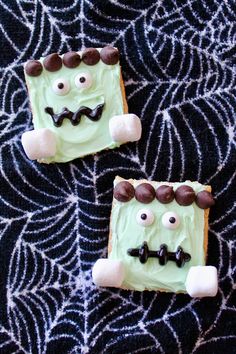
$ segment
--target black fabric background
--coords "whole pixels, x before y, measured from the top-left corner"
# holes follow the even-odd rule
[[[0,235],[0,353],[113,353],[236,353],[235,278],[235,139],[236,5],[235,1],[198,0],[186,1],[174,0],[152,1],[74,1],[58,0],[13,1],[0,1],[0,36],[1,40],[0,65],[1,84],[0,153],[1,180]],[[216,206],[211,210],[210,219],[208,264],[215,265],[219,272],[219,293],[215,298],[191,299],[186,295],[179,295],[150,292],[141,293],[111,289],[96,290],[91,280],[91,267],[98,258],[106,255],[113,180],[117,174],[127,178],[149,178],[155,180],[183,181],[189,179],[211,184],[216,198]],[[89,46],[101,47],[107,44],[118,46],[120,52],[129,110],[142,117],[143,135],[139,144],[128,144],[113,151],[106,151],[71,163],[46,166],[27,160],[21,147],[20,138],[24,131],[32,128],[31,117],[22,68],[23,61],[56,51],[60,53]]]

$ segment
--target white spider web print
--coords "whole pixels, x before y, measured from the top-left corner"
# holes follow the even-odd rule
[[[0,0],[0,25],[2,46],[0,72],[1,77],[0,164],[1,173],[0,256],[1,273],[0,280],[0,353],[106,353],[231,353],[235,351],[236,340],[235,291],[235,176],[236,56],[236,1],[209,0],[117,1],[79,1],[13,0],[8,2]],[[205,184],[211,184],[217,202],[210,215],[208,263],[217,267],[219,276],[219,293],[215,299],[191,299],[187,296],[154,292],[135,292],[116,289],[97,289],[91,281],[91,269],[97,258],[106,257],[112,194],[112,181],[117,174],[125,178],[142,178],[172,181],[197,180]],[[128,102],[130,111],[140,116],[143,126],[143,135],[140,142],[125,145],[113,151],[107,151],[66,164],[44,165],[29,161],[22,150],[20,139],[23,132],[32,128],[32,121],[22,67],[24,61],[54,52],[61,53],[90,46],[100,47],[110,44],[119,47]]]

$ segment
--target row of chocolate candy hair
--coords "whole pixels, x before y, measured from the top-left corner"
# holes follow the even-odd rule
[[[149,183],[143,183],[139,184],[135,189],[132,184],[127,181],[122,181],[117,184],[114,189],[114,198],[121,202],[128,202],[134,197],[140,202],[146,204],[151,203],[156,197],[159,202],[165,204],[170,203],[175,199],[178,204],[182,206],[186,206],[190,205],[195,201],[199,208],[206,209],[214,205],[215,202],[211,193],[205,190],[197,193],[188,185],[183,185],[179,187],[174,191],[172,186],[164,185],[159,186],[155,191],[154,187]]]
[[[35,76],[33,77],[39,76],[42,72],[44,67],[47,71],[54,72],[60,69],[64,63],[64,65],[69,68],[76,68],[82,61],[88,65],[94,65],[98,63],[100,59],[107,65],[112,65],[116,64],[119,60],[119,52],[116,48],[109,46],[102,48],[100,52],[95,48],[88,48],[83,51],[80,56],[77,52],[71,51],[64,54],[63,59],[57,53],[53,53],[44,58],[43,65],[40,61],[36,60],[32,60],[28,61],[25,67],[25,72],[30,76]]]

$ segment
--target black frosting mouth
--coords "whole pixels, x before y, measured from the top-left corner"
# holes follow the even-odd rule
[[[67,107],[64,107],[60,113],[56,114],[55,115],[54,111],[52,107],[47,107],[45,108],[45,112],[49,114],[51,117],[55,126],[59,128],[62,124],[65,118],[69,119],[74,126],[78,125],[80,123],[82,115],[83,115],[87,116],[90,120],[95,122],[99,120],[101,118],[104,106],[104,104],[105,103],[97,105],[94,109],[92,109],[86,106],[81,106],[78,110],[74,112],[70,111]]]
[[[185,263],[190,261],[191,259],[191,255],[183,251],[182,247],[178,247],[176,252],[168,252],[168,248],[167,245],[163,244],[161,245],[159,250],[155,251],[151,250],[149,250],[147,242],[143,242],[142,246],[138,248],[131,248],[127,250],[128,255],[132,256],[133,257],[138,257],[140,262],[144,264],[145,263],[146,263],[149,257],[152,258],[157,258],[159,259],[159,263],[160,265],[164,265],[169,261],[174,261],[179,268],[184,267]]]

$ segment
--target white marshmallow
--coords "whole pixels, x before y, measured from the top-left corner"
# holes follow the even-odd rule
[[[115,141],[123,143],[131,141],[131,142],[136,141],[138,141],[141,137],[142,128],[140,119],[135,115],[133,114],[125,114],[123,115],[114,116],[110,119],[109,124],[109,128],[112,139]]]
[[[24,150],[28,158],[32,160],[45,158],[54,156],[56,152],[56,139],[55,135],[51,130],[46,128],[35,130],[24,132],[21,139]]]
[[[111,287],[119,287],[121,286],[125,276],[125,271],[124,266],[122,262],[118,260],[100,259],[98,259],[94,265],[92,271],[92,275],[94,284],[98,286]]]
[[[213,266],[192,266],[189,270],[186,280],[185,284],[187,293],[192,297],[212,297],[216,295],[218,290],[218,286],[217,269]]]

